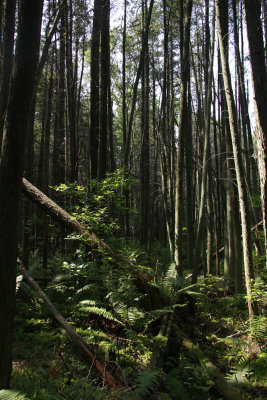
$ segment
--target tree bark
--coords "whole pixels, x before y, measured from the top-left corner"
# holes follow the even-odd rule
[[[43,4],[43,0],[21,0],[20,4],[14,72],[12,78],[5,130],[5,134],[0,163],[0,206],[0,224],[1,228],[0,239],[0,356],[0,388],[8,388],[12,366],[12,344],[13,322],[15,299],[16,267],[16,260],[18,248],[18,236],[20,189],[23,169],[23,159],[28,121],[35,82],[40,41],[40,30]]]
[[[184,185],[184,164],[185,136],[187,135],[188,123],[188,88],[190,80],[189,78],[190,72],[190,32],[192,8],[193,2],[189,0],[186,6],[186,10],[184,20],[184,39],[181,43],[181,97],[180,104],[179,127],[179,131],[177,155],[177,168],[176,189],[175,212],[175,245],[174,250],[177,275],[182,276],[183,271],[183,267],[182,244],[183,240],[182,236],[183,234],[182,230],[183,218],[183,207],[184,201],[183,197]]]
[[[257,307],[252,303],[252,294],[251,281],[254,277],[252,257],[251,240],[250,230],[249,213],[248,201],[245,182],[244,171],[242,162],[240,140],[238,129],[236,110],[235,105],[231,82],[230,75],[229,65],[225,56],[225,50],[221,25],[222,21],[222,15],[221,11],[223,6],[222,0],[215,0],[217,28],[218,28],[219,44],[222,68],[224,87],[227,105],[233,150],[237,181],[241,218],[242,235],[243,245],[243,254],[245,274],[246,288],[248,299],[249,318],[252,319]]]
[[[205,108],[204,131],[205,135],[203,157],[203,167],[201,185],[201,193],[199,210],[198,223],[196,234],[196,245],[194,265],[192,280],[193,283],[196,283],[197,277],[201,246],[203,242],[203,238],[205,223],[205,209],[207,198],[207,182],[209,162],[210,148],[210,125],[211,109],[212,91],[213,69],[214,50],[215,42],[215,26],[213,26],[213,31],[212,48],[210,56],[210,63],[209,70],[207,74],[207,97],[205,101]]]
[[[94,3],[93,29],[92,33],[91,46],[91,82],[90,105],[90,124],[89,141],[90,139],[89,152],[90,157],[89,164],[89,173],[90,179],[97,179],[98,161],[98,150],[99,138],[100,108],[99,85],[99,58],[101,22],[101,12],[102,0],[95,0]]]
[[[265,244],[265,256],[267,256],[267,115],[266,111],[267,107],[267,77],[264,53],[263,33],[261,19],[261,4],[260,0],[244,0],[246,17],[247,28],[252,72],[252,79],[255,101],[255,110],[257,126],[257,140],[258,148],[260,180],[263,221]]]
[[[15,29],[15,20],[16,0],[7,0],[5,8],[5,17],[4,28],[3,41],[4,45],[3,52],[3,63],[1,73],[1,82],[0,105],[0,156],[1,154],[2,143],[3,137],[3,131],[8,103],[9,90],[10,86],[10,82],[12,70],[13,60],[14,37]]]

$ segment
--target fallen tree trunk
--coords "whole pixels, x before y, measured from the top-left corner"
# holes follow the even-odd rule
[[[238,388],[226,380],[226,378],[222,375],[220,371],[208,358],[198,346],[191,341],[177,325],[174,327],[178,337],[182,340],[181,344],[191,353],[193,357],[197,358],[200,363],[207,372],[211,379],[214,383],[216,391],[222,395],[224,399],[229,400],[241,400],[244,398]]]
[[[47,196],[23,177],[22,184],[22,191],[26,197],[32,201],[47,214],[57,221],[63,226],[71,231],[78,232],[81,236],[82,240],[91,247],[96,248],[108,255],[122,267],[126,268],[135,278],[137,283],[137,287],[148,296],[147,307],[149,310],[161,307],[158,291],[154,286],[150,286],[148,282],[152,279],[149,276],[144,274],[139,267],[106,243],[105,241],[97,237],[94,233],[88,232],[85,226],[74,218]]]
[[[95,354],[91,351],[88,345],[77,333],[74,329],[63,317],[57,310],[46,295],[42,290],[37,283],[29,274],[22,264],[20,260],[18,260],[18,264],[25,278],[32,288],[36,291],[39,296],[44,302],[46,306],[60,326],[60,328],[63,334],[66,335],[70,342],[91,362],[102,376],[104,380],[106,380],[108,384],[112,389],[116,389],[118,385],[115,379],[106,368],[105,363],[104,365],[97,359]]]

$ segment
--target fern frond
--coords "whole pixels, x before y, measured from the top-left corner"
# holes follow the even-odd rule
[[[250,332],[253,337],[258,340],[262,340],[266,338],[267,334],[267,318],[263,316],[254,316],[250,324]]]
[[[79,308],[81,311],[97,315],[109,320],[117,322],[123,325],[123,323],[113,316],[111,312],[108,311],[104,308],[93,306],[88,306],[87,300],[85,300],[85,304],[82,300],[79,304]]]
[[[141,399],[142,399],[151,394],[159,382],[161,373],[161,371],[160,371],[156,369],[152,370],[149,370],[139,371],[136,377],[136,380],[137,388],[134,392],[136,398]]]
[[[87,399],[94,400],[99,400],[104,399],[106,398],[106,394],[98,388],[90,385],[86,379],[82,379],[69,386],[65,386],[63,390],[59,393],[57,395],[57,399],[60,400],[89,400]]]
[[[0,390],[0,400],[28,400],[30,399],[26,397],[26,395],[20,392],[12,390]]]
[[[239,362],[239,364],[231,368],[229,373],[226,375],[226,379],[231,382],[240,384],[248,382],[247,381],[247,377],[252,374],[252,372],[249,365],[247,359],[246,362]]]

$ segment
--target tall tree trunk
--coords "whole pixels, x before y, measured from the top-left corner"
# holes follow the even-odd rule
[[[189,0],[186,5],[186,9],[184,19],[184,40],[181,44],[182,53],[181,68],[181,97],[180,104],[179,127],[178,147],[177,154],[177,168],[176,191],[175,216],[175,261],[177,273],[180,277],[183,272],[183,264],[182,247],[183,237],[182,239],[183,209],[184,171],[184,164],[185,136],[187,135],[188,119],[188,86],[190,81],[189,77],[190,71],[190,28],[191,24],[192,2],[193,1]]]
[[[42,0],[21,0],[20,3],[14,74],[12,78],[5,130],[6,132],[0,162],[0,187],[6,190],[0,190],[0,223],[1,227],[0,240],[0,326],[0,388],[8,388],[12,367],[12,354],[13,321],[15,300],[16,267],[19,213],[20,187],[23,169],[23,158],[27,127],[35,81],[40,40],[40,32],[43,2]]]
[[[68,115],[69,141],[70,149],[69,147],[70,159],[70,180],[73,182],[78,179],[77,150],[77,132],[76,117],[77,109],[76,94],[77,90],[76,86],[77,82],[75,78],[74,67],[73,63],[72,50],[73,38],[72,25],[73,16],[72,7],[72,1],[70,1],[69,8],[69,16],[65,7],[66,40],[66,65],[67,85],[67,89],[68,97],[67,95]]]
[[[1,81],[0,104],[0,155],[1,153],[2,143],[4,131],[3,133],[8,102],[9,89],[10,85],[10,80],[12,71],[13,59],[14,38],[15,26],[15,20],[16,0],[6,0],[5,13],[4,27],[3,40],[4,47],[3,48],[3,63],[1,71]]]
[[[100,180],[104,178],[105,175],[108,171],[108,137],[108,97],[110,81],[110,66],[109,68],[110,60],[110,49],[109,45],[110,41],[109,27],[110,21],[110,0],[102,0],[101,30],[101,86],[100,128],[99,153],[98,176]]]
[[[58,69],[57,73],[58,77],[57,96],[56,113],[56,119],[54,135],[53,154],[53,185],[58,185],[65,182],[65,169],[66,165],[65,152],[65,36],[66,32],[65,27],[65,19],[64,12],[61,18],[60,33],[60,44],[58,65]]]
[[[149,139],[149,57],[148,40],[145,45],[146,45],[146,49],[144,59],[144,65],[142,73],[142,134],[141,150],[140,163],[140,198],[141,202],[140,209],[140,241],[144,244],[148,242],[148,237],[150,221],[149,215],[150,211],[150,162]],[[146,16],[147,12],[147,2],[143,3],[143,16]]]
[[[266,111],[267,107],[267,77],[264,52],[263,34],[261,20],[261,7],[260,0],[244,0],[245,7],[247,28],[252,72],[252,78],[255,102],[255,110],[257,126],[258,160],[260,176],[263,222],[265,242],[265,255],[267,255],[267,115]]]
[[[223,0],[215,0],[217,26],[219,39],[219,44],[222,68],[224,87],[227,104],[233,150],[237,181],[241,218],[242,229],[243,251],[245,275],[246,287],[248,299],[248,307],[250,320],[252,317],[256,310],[252,300],[251,280],[254,278],[251,243],[248,200],[246,189],[244,171],[242,161],[240,141],[240,136],[238,130],[237,118],[235,105],[231,82],[231,77],[229,67],[226,56],[221,25],[223,16],[222,9],[223,11]]]
[[[89,132],[90,146],[89,150],[90,158],[90,179],[97,179],[98,161],[98,154],[99,132],[100,101],[99,92],[99,58],[101,22],[101,14],[102,0],[94,0],[94,8],[93,27],[91,43],[91,82],[90,105],[90,134]]]
[[[207,181],[209,164],[210,146],[210,130],[211,108],[212,92],[213,70],[214,49],[215,43],[215,28],[213,25],[213,31],[212,48],[210,56],[210,61],[209,70],[207,74],[207,96],[205,100],[205,107],[204,130],[204,141],[203,160],[202,164],[203,166],[201,184],[201,191],[199,211],[198,222],[196,233],[196,245],[194,265],[193,273],[192,278],[193,283],[197,282],[197,277],[199,262],[201,246],[203,242],[204,229],[205,225],[205,212],[207,197]],[[205,257],[204,253],[202,257]]]

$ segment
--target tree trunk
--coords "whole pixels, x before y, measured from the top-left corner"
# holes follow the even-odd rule
[[[264,53],[264,48],[262,27],[261,18],[261,7],[260,0],[244,0],[245,7],[247,28],[252,72],[252,79],[255,101],[255,110],[257,126],[258,159],[260,176],[261,190],[261,198],[263,219],[263,223],[265,243],[265,256],[267,256],[267,115],[266,111],[267,107],[267,77]]]
[[[98,179],[103,179],[108,171],[108,130],[109,126],[108,121],[109,121],[108,114],[109,109],[108,104],[108,97],[110,82],[110,34],[109,30],[110,18],[110,0],[102,0],[101,29],[101,86],[100,129],[99,152]]]
[[[90,146],[89,150],[90,160],[89,162],[90,166],[89,171],[90,179],[97,179],[98,161],[98,154],[99,132],[100,105],[99,88],[99,54],[100,42],[101,18],[101,14],[102,0],[94,0],[94,8],[93,27],[91,43],[91,82],[90,105],[90,134],[89,132]]]
[[[238,130],[237,118],[234,99],[231,82],[229,66],[226,59],[221,25],[223,14],[221,13],[223,5],[222,0],[215,0],[216,13],[216,17],[219,40],[219,44],[222,68],[224,87],[228,110],[231,135],[234,157],[238,190],[241,218],[243,246],[243,252],[245,275],[246,287],[248,299],[248,307],[250,320],[252,317],[256,310],[252,300],[251,280],[254,278],[251,243],[248,200],[245,183],[245,179],[241,153],[240,138]]]
[[[53,185],[58,185],[65,182],[65,169],[66,165],[65,152],[65,33],[66,35],[64,12],[61,16],[60,33],[60,41],[59,58],[57,75],[58,77],[57,95],[56,114],[56,119],[54,135],[53,154]]]
[[[201,185],[201,193],[199,210],[198,223],[196,234],[196,245],[194,265],[192,280],[193,283],[196,283],[197,279],[199,260],[200,256],[200,252],[201,246],[203,242],[203,238],[205,223],[205,209],[207,197],[207,182],[208,172],[209,164],[208,166],[210,151],[210,123],[211,109],[212,91],[213,69],[214,50],[215,42],[215,26],[213,26],[213,31],[212,48],[210,56],[210,63],[209,70],[207,76],[207,97],[205,101],[205,110],[204,129],[205,139],[204,143],[203,160],[202,165],[203,165]],[[205,257],[204,253],[202,257]]]
[[[142,132],[141,152],[140,161],[140,202],[141,200],[140,209],[140,242],[145,245],[148,241],[148,237],[150,222],[150,175],[150,162],[149,139],[149,55],[148,42],[147,40],[144,60],[144,64],[142,74],[142,122],[141,120]],[[146,2],[143,6],[143,16],[146,16],[147,12],[147,6]]]
[[[0,187],[6,189],[0,191],[0,223],[1,227],[0,240],[0,338],[0,388],[8,388],[12,365],[12,344],[13,322],[15,300],[16,266],[19,213],[20,187],[23,169],[23,159],[28,120],[34,89],[40,40],[40,32],[43,2],[42,0],[21,0],[20,4],[14,74],[12,78],[5,130],[6,134],[4,140],[0,163]]]
[[[8,100],[10,84],[10,80],[12,71],[13,59],[14,38],[15,26],[15,20],[16,0],[6,0],[5,13],[4,29],[3,40],[4,45],[3,52],[3,63],[1,73],[1,82],[0,105],[0,156],[1,154],[2,143],[4,131],[3,133],[7,108],[8,104]]]
[[[183,234],[182,230],[183,218],[183,211],[184,172],[184,164],[185,136],[187,135],[188,121],[188,88],[190,80],[189,78],[190,72],[190,53],[189,49],[190,41],[190,31],[192,7],[193,2],[189,0],[186,6],[186,10],[184,20],[184,39],[181,43],[182,54],[181,65],[181,97],[180,104],[179,127],[179,131],[177,155],[177,168],[176,191],[175,214],[175,261],[177,273],[180,277],[183,272],[183,261],[182,250]]]

